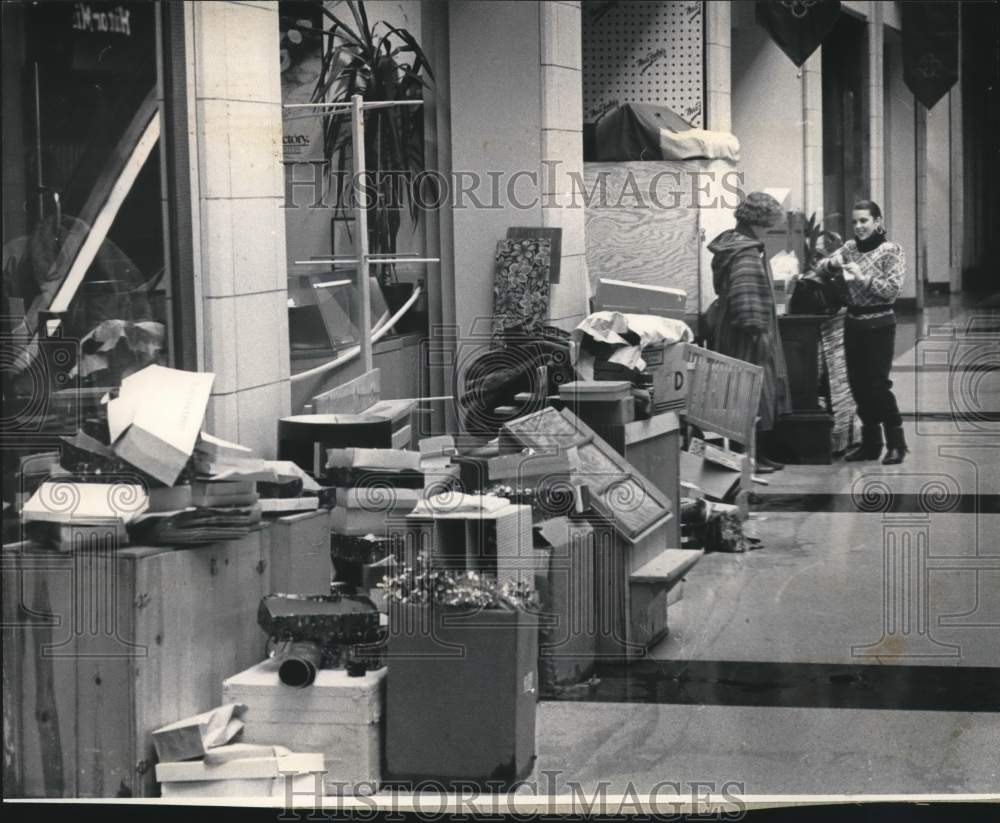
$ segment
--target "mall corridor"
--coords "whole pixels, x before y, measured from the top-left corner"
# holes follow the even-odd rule
[[[911,452],[902,466],[837,461],[831,466],[788,466],[759,487],[752,522],[762,547],[746,554],[709,553],[686,579],[682,600],[669,608],[670,634],[647,659],[630,665],[606,665],[598,671],[599,683],[540,706],[538,775],[551,767],[567,792],[575,782],[592,794],[605,779],[608,792],[652,792],[660,781],[678,783],[741,784],[743,795],[879,793],[988,792],[1000,785],[996,742],[1000,737],[1000,549],[995,538],[1000,509],[1000,312],[991,302],[952,298],[900,319],[893,377]]]

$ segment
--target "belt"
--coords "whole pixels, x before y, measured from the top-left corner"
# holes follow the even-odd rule
[[[849,316],[857,318],[867,318],[885,316],[893,313],[894,309],[892,304],[876,304],[878,305],[858,306],[848,305],[847,309]]]

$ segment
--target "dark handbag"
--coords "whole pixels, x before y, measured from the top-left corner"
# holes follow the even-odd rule
[[[812,315],[835,314],[845,303],[845,284],[842,277],[835,276],[827,276],[811,271],[797,281],[788,301],[787,313],[791,315]]]

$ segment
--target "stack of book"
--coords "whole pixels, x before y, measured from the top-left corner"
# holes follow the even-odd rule
[[[425,481],[418,452],[386,449],[347,448],[327,450],[326,478],[336,489],[336,504],[331,514],[331,528],[335,533],[358,536],[369,534],[386,535],[394,523],[402,524],[406,515],[414,508],[422,497]]]
[[[149,504],[148,497],[143,486],[123,483],[90,483],[60,478],[44,482],[21,509],[21,517],[28,538],[67,552],[81,549],[111,551],[129,542],[127,527],[143,515]]]

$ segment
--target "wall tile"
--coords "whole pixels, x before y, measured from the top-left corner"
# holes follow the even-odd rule
[[[230,133],[229,102],[220,100],[201,100],[196,103],[196,108],[199,163],[199,176],[202,197],[215,198],[231,196],[230,161]]]
[[[263,12],[257,7],[229,2],[227,6],[226,24],[227,34],[227,98],[233,100],[281,103],[280,80],[279,26],[276,14]],[[253,43],[253,55],[247,55],[245,43]]]
[[[730,46],[732,22],[730,3],[708,3],[705,7],[705,44],[714,45]]]
[[[281,201],[274,198],[251,198],[231,201],[232,224],[233,262],[235,285],[235,293],[242,294],[270,291],[285,288],[286,276],[284,215],[280,209]]]
[[[205,299],[204,304],[204,321],[205,361],[207,370],[215,374],[213,391],[221,394],[235,391],[239,387],[237,359],[238,342],[235,298],[231,297]]]
[[[822,116],[821,112],[809,111],[805,112],[804,131],[804,146],[808,147],[813,146],[818,147],[822,146]]]
[[[195,93],[198,98],[225,98],[227,88],[228,52],[226,32],[229,4],[217,2],[205,3],[194,3],[195,49]]]
[[[580,10],[560,3],[542,2],[540,6],[541,12],[541,30],[542,64],[553,64],[580,70],[582,67],[582,27]]]
[[[573,198],[572,193],[563,193],[552,198],[553,207],[542,207],[542,226],[547,227],[557,227],[562,228],[562,256],[581,255],[585,253],[585,212],[582,195],[577,196],[576,207],[568,207]]]
[[[265,458],[275,458],[277,451],[277,422],[280,417],[290,415],[290,387],[288,381],[283,381],[242,391],[236,393],[239,441],[242,445],[252,448],[258,456]]]
[[[582,72],[557,66],[542,66],[542,129],[578,130],[582,128],[583,117],[582,110]]]
[[[237,385],[240,390],[275,382],[280,379],[287,355],[283,358],[279,340],[287,338],[287,295],[285,290],[258,294],[240,294],[235,299]]]
[[[239,442],[238,419],[238,409],[237,396],[233,394],[213,394],[210,398],[205,420],[205,429],[212,434],[233,442]]]
[[[582,131],[563,131],[543,129],[541,159],[558,165],[543,165],[541,169],[541,189],[543,194],[568,193],[572,192],[572,181],[569,176],[571,172],[583,173],[583,156]]]
[[[282,197],[284,193],[283,174],[281,163],[282,122],[280,105],[267,103],[229,102],[229,127],[231,131],[231,191],[233,197]]]
[[[226,199],[207,199],[201,201],[201,245],[204,294],[210,297],[229,296],[235,293],[234,282],[232,218],[231,212],[233,201]]]

